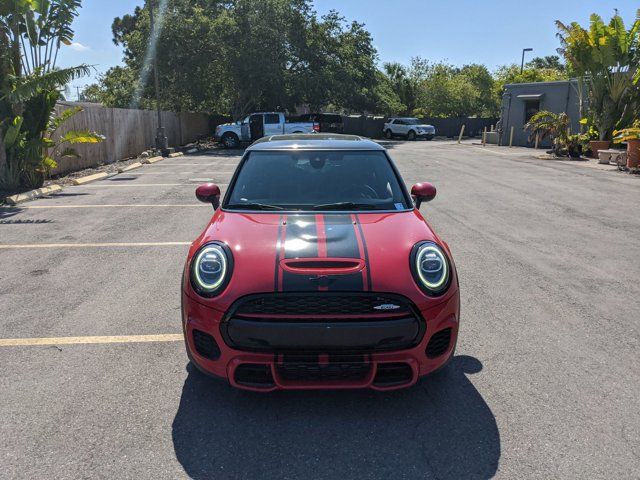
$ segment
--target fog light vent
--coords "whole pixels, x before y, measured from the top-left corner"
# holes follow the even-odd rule
[[[194,329],[192,334],[195,348],[199,355],[206,358],[213,360],[217,360],[220,356],[220,350],[214,338],[210,335],[206,333],[199,330]]]
[[[402,385],[410,382],[413,378],[413,371],[409,364],[403,363],[382,363],[378,365],[376,375],[373,384],[379,387],[388,387]]]
[[[270,365],[258,364],[241,364],[235,369],[234,378],[237,383],[244,386],[259,388],[268,388],[273,386],[274,382]]]
[[[451,338],[452,328],[447,328],[442,330],[435,333],[431,338],[426,348],[426,353],[427,357],[432,358],[438,357],[443,354],[448,350]]]

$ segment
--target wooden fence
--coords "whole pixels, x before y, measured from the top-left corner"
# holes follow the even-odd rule
[[[55,158],[59,166],[51,173],[57,175],[114,162],[122,159],[134,157],[153,146],[157,127],[157,111],[111,108],[107,108],[93,104],[69,102],[61,102],[55,107],[58,113],[66,109],[79,106],[84,110],[70,119],[59,129],[58,134],[62,134],[67,131],[84,129],[96,132],[105,136],[105,141],[99,144],[81,144],[73,147],[80,154],[80,158]],[[188,113],[162,112],[162,121],[170,146],[174,147],[186,144],[210,133],[209,118],[206,114]]]

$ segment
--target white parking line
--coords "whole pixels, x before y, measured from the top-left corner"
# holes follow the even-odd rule
[[[125,247],[145,247],[168,246],[183,246],[190,245],[192,242],[114,242],[112,243],[106,242],[100,243],[61,243],[39,244],[0,244],[0,250],[15,249],[49,249],[72,248],[102,248]]]

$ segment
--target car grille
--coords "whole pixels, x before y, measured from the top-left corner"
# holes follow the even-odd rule
[[[426,348],[426,353],[427,357],[432,358],[438,357],[443,354],[448,350],[451,338],[452,328],[446,328],[435,333],[431,338]]]
[[[220,328],[221,334],[229,347],[245,351],[302,353],[307,352],[338,352],[347,353],[403,350],[417,345],[423,337],[426,325],[416,307],[405,297],[399,295],[362,292],[315,292],[313,293],[274,293],[250,295],[235,302],[227,312]]]
[[[302,315],[307,317],[316,315],[320,316],[341,315],[378,315],[383,316],[412,313],[412,309],[408,300],[396,295],[361,293],[363,294],[347,294],[340,292],[316,292],[312,294],[268,294],[245,297],[234,308],[234,315],[247,316],[263,315],[268,316],[291,316]]]
[[[318,363],[318,356],[284,356],[283,362],[275,365],[279,376],[285,381],[306,382],[353,381],[361,381],[367,378],[371,370],[371,365],[367,360],[364,355],[330,355],[324,364]]]

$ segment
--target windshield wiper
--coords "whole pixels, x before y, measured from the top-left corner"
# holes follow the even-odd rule
[[[283,210],[283,208],[278,206],[260,203],[247,202],[247,203],[234,204],[230,204],[225,207],[231,209],[242,209],[265,210]]]
[[[321,204],[313,206],[313,210],[350,210],[355,209],[372,210],[377,209],[376,205],[363,203],[347,202],[337,202],[335,203]]]

